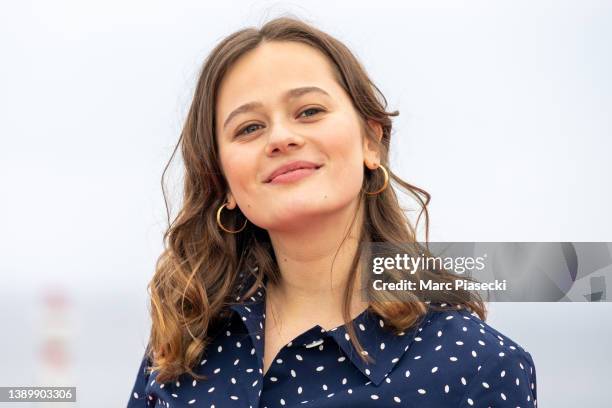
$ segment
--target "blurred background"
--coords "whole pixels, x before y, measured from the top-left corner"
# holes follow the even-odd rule
[[[160,185],[161,173],[177,141],[202,62],[215,43],[232,32],[287,13],[306,20],[342,40],[355,52],[387,99],[389,110],[399,110],[392,136],[392,168],[406,180],[431,192],[431,241],[612,241],[612,159],[612,77],[612,1],[375,1],[244,2],[162,1],[3,1],[0,6],[0,230],[0,322],[0,386],[76,385],[78,401],[70,407],[121,407],[127,403],[148,336],[150,322],[146,287],[161,249],[166,218]],[[585,303],[490,303],[490,324],[523,346],[534,358],[537,370],[539,407],[604,406],[609,399],[612,322],[612,302]],[[180,167],[176,161],[169,178],[174,211],[180,195]]]

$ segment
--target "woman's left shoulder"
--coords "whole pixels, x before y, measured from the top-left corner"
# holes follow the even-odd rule
[[[436,337],[448,342],[454,341],[455,342],[460,341],[459,345],[465,345],[467,341],[471,345],[490,346],[480,350],[488,352],[488,354],[520,354],[524,353],[529,354],[524,347],[514,340],[507,334],[501,332],[481,319],[477,313],[468,310],[464,308],[454,308],[445,310],[430,310],[426,318],[426,324],[423,325],[423,330],[427,330]]]
[[[506,334],[502,333],[484,321],[476,314],[464,308],[430,311],[416,334],[413,345],[418,350],[432,359],[431,363],[445,367],[451,376],[450,381],[460,384],[462,407],[479,406],[537,406],[536,376],[535,365],[531,354],[521,345]]]

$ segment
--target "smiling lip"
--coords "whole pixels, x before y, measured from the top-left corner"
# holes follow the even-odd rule
[[[301,178],[312,173],[322,166],[308,161],[295,161],[279,167],[269,175],[265,182],[266,183],[272,183],[272,184],[283,181],[294,181],[292,180]]]
[[[294,182],[310,175],[318,170],[317,168],[303,168],[301,169],[293,170],[282,174],[277,176],[267,184],[278,184]]]

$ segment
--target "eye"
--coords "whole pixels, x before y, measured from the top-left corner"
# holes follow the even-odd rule
[[[300,116],[305,113],[311,111],[315,111],[315,113],[323,112],[324,110],[319,108],[311,107],[306,109],[300,113]],[[314,116],[314,114],[312,115],[307,115],[306,117]]]
[[[247,125],[239,130],[236,134],[236,136],[245,135],[252,133],[257,129],[255,128],[252,132],[247,130],[253,127],[262,126],[257,124],[252,123]],[[301,112],[299,116],[307,112],[315,112],[310,115],[303,116],[305,117],[309,117],[313,116],[317,113],[322,112],[324,112],[324,110],[319,108],[311,107],[313,108],[308,108]]]
[[[236,136],[238,136],[244,134],[249,134],[253,132],[247,132],[248,129],[253,127],[254,126],[261,126],[257,124],[252,123],[254,124],[250,124],[242,128],[237,132]]]

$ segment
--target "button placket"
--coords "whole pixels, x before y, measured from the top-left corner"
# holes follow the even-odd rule
[[[304,344],[304,347],[308,348],[312,348],[320,345],[324,343],[324,339],[319,339],[307,344]]]

